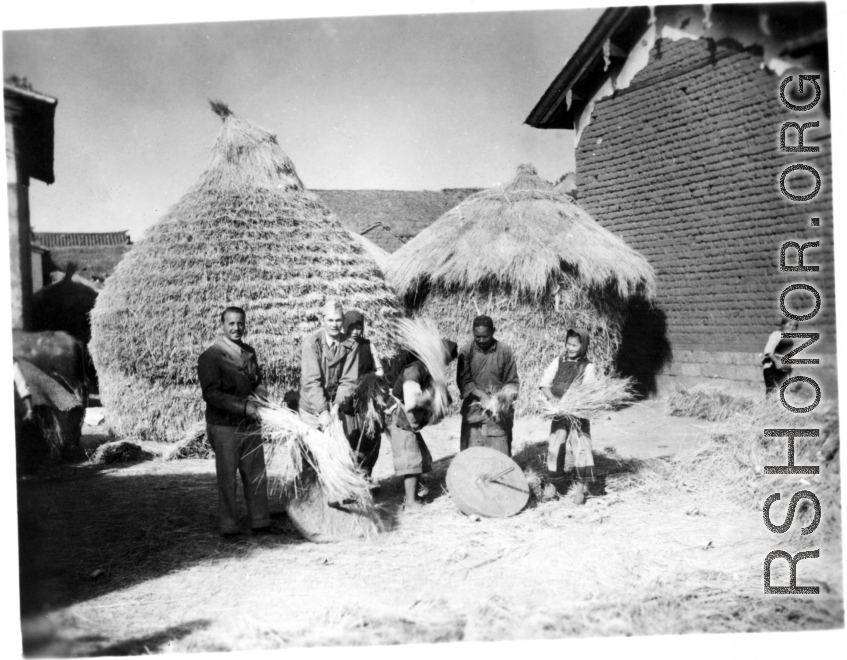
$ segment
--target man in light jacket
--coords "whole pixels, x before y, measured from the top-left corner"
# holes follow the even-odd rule
[[[344,314],[341,304],[334,300],[328,300],[324,306],[322,328],[305,339],[302,346],[301,371],[299,398],[299,410],[301,419],[311,427],[323,429],[330,425],[338,407],[346,410],[355,394],[358,377],[358,344],[344,335],[342,331]]]

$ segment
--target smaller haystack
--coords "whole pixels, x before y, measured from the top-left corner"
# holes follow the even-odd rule
[[[653,298],[656,276],[646,259],[597,222],[570,197],[539,177],[533,165],[520,165],[515,178],[508,184],[471,195],[390,256],[386,276],[413,312],[438,320],[444,336],[455,337],[462,343],[471,339],[471,320],[480,313],[494,318],[499,338],[513,346],[523,386],[516,412],[538,411],[537,383],[544,368],[563,350],[567,328],[585,327],[591,335],[590,358],[604,370],[610,369],[621,338],[620,333],[629,300],[634,297]]]
[[[578,190],[576,176],[574,172],[569,172],[564,175],[561,178],[555,185],[555,189],[560,191],[568,195],[575,200],[578,198]]]

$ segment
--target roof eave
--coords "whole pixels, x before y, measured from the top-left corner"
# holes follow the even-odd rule
[[[603,45],[608,40],[614,42],[616,36],[629,30],[635,23],[645,22],[649,15],[649,8],[645,6],[639,7],[616,7],[607,9],[545,92],[524,122],[530,126],[545,129],[575,129],[575,119],[587,98],[581,103],[577,100],[567,107],[566,102],[567,95],[580,81],[586,81],[589,87],[599,87],[604,77],[591,75],[599,62],[603,60]],[[583,96],[589,96],[587,90]]]
[[[29,177],[51,184],[55,182],[54,167],[54,119],[58,100],[29,89],[25,89],[9,83],[4,83],[4,102],[7,122],[11,119],[24,133],[23,138],[28,145],[26,151],[22,152],[24,171]]]

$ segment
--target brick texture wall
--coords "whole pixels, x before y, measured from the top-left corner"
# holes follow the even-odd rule
[[[791,112],[779,100],[780,77],[763,68],[761,55],[732,43],[682,39],[658,41],[651,52],[649,64],[635,76],[630,87],[598,102],[580,140],[576,156],[580,203],[600,222],[648,258],[658,273],[658,303],[673,356],[659,371],[659,385],[690,384],[708,379],[760,389],[761,373],[755,358],[781,317],[778,298],[787,283],[807,282],[819,289],[824,303],[815,320],[801,324],[800,331],[820,331],[822,340],[809,353],[822,357],[822,366],[794,369],[834,386],[835,320],[831,152],[829,127],[821,102],[812,113]],[[779,175],[790,163],[811,163],[822,176],[822,189],[812,202],[793,203],[779,192]],[[820,273],[781,273],[778,268],[780,245],[786,241],[821,241],[821,248],[806,251],[806,265],[821,264]],[[806,145],[820,145],[820,153],[780,153],[779,130],[784,121],[806,122],[820,119],[821,128],[806,130]],[[811,176],[788,177],[788,190],[811,192]],[[811,298],[794,295],[795,306],[811,310]],[[631,338],[630,345],[656,340],[648,336]],[[820,217],[820,227],[810,227],[810,217]],[[796,133],[791,131],[788,144],[796,144]]]

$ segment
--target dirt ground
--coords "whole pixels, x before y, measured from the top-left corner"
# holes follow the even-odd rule
[[[534,506],[509,519],[473,519],[460,514],[443,487],[445,470],[458,448],[459,420],[455,416],[423,432],[437,465],[428,481],[431,491],[422,513],[406,514],[400,508],[402,484],[394,477],[388,447],[384,445],[374,476],[382,487],[377,496],[390,530],[373,540],[321,545],[305,542],[287,521],[282,500],[272,499],[272,518],[282,534],[258,537],[246,532],[232,542],[216,535],[214,460],[149,461],[123,466],[72,465],[19,483],[22,628],[28,655],[116,655],[178,651],[227,651],[310,645],[391,643],[746,630],[779,630],[840,625],[841,611],[840,539],[821,551],[827,559],[802,570],[803,582],[821,585],[821,596],[809,601],[762,597],[762,560],[777,545],[762,523],[761,509],[739,507],[728,500],[718,484],[705,490],[682,486],[673,498],[657,499],[634,483],[640,460],[694,451],[711,423],[665,415],[662,402],[651,400],[592,422],[598,470],[610,476],[583,507],[575,506],[568,497]],[[514,449],[543,447],[549,424],[538,417],[517,422]],[[89,448],[107,439],[101,427],[85,427]],[[775,569],[774,583],[785,576]]]

